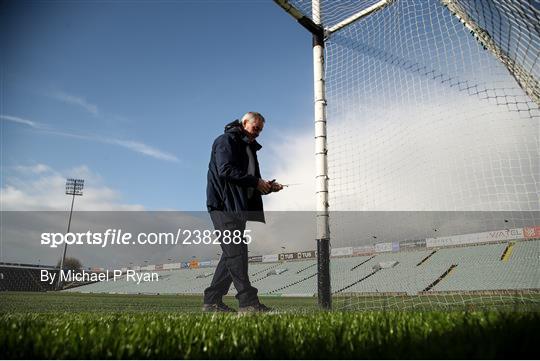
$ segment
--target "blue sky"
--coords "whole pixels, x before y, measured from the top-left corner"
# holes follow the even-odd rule
[[[211,143],[223,130],[223,125],[250,110],[259,111],[267,117],[267,125],[260,141],[264,147],[260,157],[264,178],[276,178],[270,172],[277,167],[276,159],[292,155],[280,150],[285,136],[305,135],[312,131],[312,60],[310,35],[271,1],[59,1],[4,1],[0,12],[1,70],[1,160],[3,201],[4,209],[21,209],[21,204],[27,204],[27,209],[54,209],[43,204],[57,199],[58,210],[69,205],[61,187],[51,187],[48,182],[54,177],[56,186],[65,177],[78,176],[87,177],[87,209],[91,198],[96,202],[105,197],[103,204],[126,204],[151,209],[205,210],[206,173]]]

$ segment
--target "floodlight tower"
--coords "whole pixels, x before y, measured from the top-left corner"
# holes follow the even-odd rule
[[[67,230],[67,234],[70,232],[70,228],[74,203],[75,196],[82,196],[83,194],[84,183],[84,179],[79,179],[69,178],[66,180],[65,193],[67,195],[72,195],[71,209],[70,212]],[[60,270],[61,273],[64,267],[67,248],[67,244],[64,243],[63,255],[61,259]],[[61,287],[61,278],[59,273],[57,287],[59,290]]]

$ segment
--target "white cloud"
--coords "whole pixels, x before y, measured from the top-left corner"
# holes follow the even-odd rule
[[[468,103],[457,97],[448,97],[431,105],[411,106],[397,105],[360,110],[352,109],[339,120],[335,118],[329,123],[329,169],[330,211],[396,211],[539,210],[538,196],[540,184],[539,137],[539,123],[535,120],[487,102],[479,104],[475,99]],[[301,184],[265,197],[265,209],[274,211],[315,210],[315,167],[313,129],[307,129],[301,136],[286,137],[278,143],[269,145],[272,154],[267,165],[261,166],[280,182]]]
[[[85,178],[84,196],[77,198],[77,210],[85,211],[114,210],[144,210],[142,205],[122,203],[119,193],[103,184],[101,178],[84,166],[77,167],[61,172],[55,170],[44,164],[28,166],[15,166],[16,175],[8,177],[0,191],[0,208],[4,211],[24,211],[51,210],[66,211],[70,201],[65,194],[65,187],[66,177]]]
[[[105,137],[97,135],[87,135],[57,131],[45,126],[45,125],[28,119],[7,115],[0,115],[0,118],[15,123],[26,125],[41,131],[43,133],[51,134],[97,142],[105,143],[122,147],[140,154],[146,155],[156,159],[174,162],[178,162],[179,160],[175,155],[165,152],[141,142],[137,141]]]
[[[33,128],[40,129],[44,127],[40,124],[40,123],[26,119],[14,116],[6,115],[0,115],[0,119],[6,120],[12,122],[29,126]]]
[[[44,164],[37,164],[33,165],[27,166],[20,165],[15,167],[16,170],[22,173],[40,174],[53,171],[52,170],[49,166],[48,166]]]
[[[365,211],[467,211],[538,210],[540,206],[538,202],[540,165],[539,158],[538,121],[517,112],[509,112],[502,106],[465,97],[448,95],[445,99],[434,98],[429,104],[392,104],[362,109],[358,104],[329,126],[329,151],[330,205],[332,210]]]
[[[84,135],[72,133],[55,131],[47,131],[47,133],[62,136],[110,144],[122,147],[127,149],[156,159],[176,162],[180,161],[177,157],[171,154],[150,146],[141,142],[130,140],[126,140],[104,137],[97,135]]]
[[[143,143],[135,141],[105,138],[96,138],[95,140],[117,145],[128,149],[157,159],[175,162],[179,161],[177,157],[171,154],[152,147]]]
[[[286,136],[279,141],[281,142],[268,145],[271,153],[268,166],[262,165],[263,168],[267,169],[269,174],[279,182],[283,184],[294,184],[277,193],[268,195],[264,197],[265,209],[271,211],[307,211],[315,210],[315,169],[314,150],[313,129],[309,129],[302,133],[296,131],[294,136]]]
[[[72,95],[59,91],[50,95],[54,98],[68,104],[78,106],[82,108],[86,111],[95,116],[99,115],[99,110],[97,105],[90,103],[84,98],[80,96]]]

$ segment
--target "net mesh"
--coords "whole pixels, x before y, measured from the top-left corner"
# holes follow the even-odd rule
[[[314,14],[313,10],[312,1],[299,0],[301,1],[288,1],[292,5],[306,16],[313,19],[315,15],[322,17],[323,23],[325,28],[330,28],[353,15],[379,2],[381,0],[357,0],[335,1],[320,1],[320,11],[315,10]]]
[[[347,216],[330,216],[332,247],[372,249],[373,253],[363,257],[375,257],[356,269],[348,261],[336,260],[333,267],[351,267],[350,279],[332,279],[336,307],[400,305],[406,307],[428,303],[450,305],[481,301],[483,305],[531,302],[538,305],[540,245],[529,241],[516,244],[519,256],[502,261],[500,256],[509,245],[509,238],[487,246],[470,245],[453,250],[426,247],[425,239],[519,228],[537,225],[540,206],[540,111],[539,107],[540,3],[536,1],[468,1],[402,0],[392,2],[383,8],[330,34],[326,40],[326,77],[330,211],[350,211]],[[328,29],[378,1],[321,1],[322,26]],[[401,251],[398,246],[390,253],[374,251],[375,242],[398,243],[406,238],[425,241],[414,253]],[[402,211],[391,220],[395,232],[387,232],[390,220],[379,217],[363,223],[368,211]],[[467,217],[451,221],[445,212],[478,212],[478,217]],[[305,15],[312,16],[311,2],[291,1]],[[421,267],[416,264],[434,250],[442,251]],[[393,267],[381,268],[380,262],[398,262]],[[484,282],[468,282],[483,272]],[[469,264],[482,265],[475,271]],[[472,261],[466,254],[477,254]],[[455,240],[446,245],[460,245]],[[486,274],[497,274],[492,280]]]

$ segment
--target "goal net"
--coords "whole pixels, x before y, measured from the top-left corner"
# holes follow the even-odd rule
[[[378,309],[382,307],[415,308],[425,305],[445,307],[470,305],[539,306],[540,273],[540,141],[540,2],[521,0],[407,0],[321,1],[319,16],[327,33],[325,44],[325,65],[327,108],[329,195],[331,244],[331,279],[334,308]],[[313,16],[311,1],[289,1],[308,18]]]

